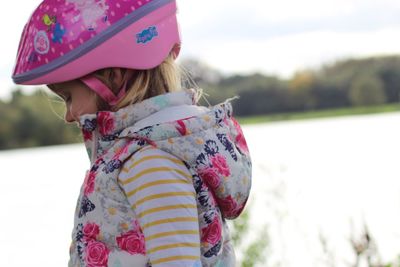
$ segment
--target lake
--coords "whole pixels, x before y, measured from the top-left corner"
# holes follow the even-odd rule
[[[266,266],[349,266],[356,261],[349,240],[353,236],[358,239],[366,223],[381,258],[385,263],[394,260],[400,253],[400,166],[399,162],[400,112],[385,114],[341,117],[335,118],[248,125],[243,127],[253,161],[253,187],[248,206],[251,218],[252,232],[249,239],[266,226],[270,242],[266,252],[267,258]],[[0,181],[1,224],[0,243],[2,266],[15,267],[24,266],[66,266],[73,222],[73,215],[80,187],[89,163],[83,144],[78,144],[0,152],[0,165],[3,172]],[[321,245],[320,236],[326,241],[326,254]]]

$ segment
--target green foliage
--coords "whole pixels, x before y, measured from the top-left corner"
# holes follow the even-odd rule
[[[2,115],[2,120],[0,120],[0,149],[8,149],[24,147],[46,146],[51,145],[72,143],[80,141],[79,131],[75,125],[68,125],[56,114],[62,114],[63,104],[55,102],[55,98],[39,90],[30,95],[24,95],[20,89],[13,92],[11,100],[7,102],[0,101],[0,111]]]
[[[374,57],[362,59],[355,59],[345,60],[321,67],[319,70],[299,70],[292,78],[285,80],[276,77],[259,74],[245,75],[236,75],[222,78],[217,82],[203,86],[210,97],[211,103],[215,104],[235,95],[239,95],[240,99],[233,102],[235,116],[246,116],[262,114],[269,114],[340,108],[362,105],[378,105],[386,103],[400,103],[400,56],[388,56],[386,57]]]
[[[268,244],[267,233],[266,228],[263,229],[263,230],[253,242],[245,249],[244,254],[244,258],[242,259],[241,266],[244,267],[253,267],[260,263],[264,263],[265,261],[265,251]]]
[[[250,226],[250,210],[248,206],[241,215],[232,222],[232,228],[231,235],[232,241],[236,251],[240,251],[242,255],[242,258],[240,262],[240,267],[253,267],[257,265],[265,262],[265,252],[267,248],[268,244],[268,235],[266,226],[263,228],[260,233],[257,233],[256,238],[244,246],[243,245],[249,239],[250,233],[249,234]]]
[[[351,84],[349,92],[349,97],[352,104],[356,106],[377,105],[385,103],[387,99],[385,92],[384,85],[380,78],[375,75],[362,74],[355,77]]]
[[[249,227],[249,213],[247,208],[240,216],[233,221],[233,228],[234,230],[231,235],[232,241],[235,247],[239,246],[241,242],[244,235],[248,233]]]
[[[356,237],[352,236],[349,239],[355,258],[355,263],[350,265],[356,267],[362,266],[375,267],[391,267],[400,266],[400,256],[396,257],[398,258],[393,261],[388,263],[383,263],[374,238],[368,228],[364,222],[364,227],[363,231],[360,235]]]

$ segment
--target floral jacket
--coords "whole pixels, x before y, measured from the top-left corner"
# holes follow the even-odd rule
[[[251,185],[251,162],[249,152],[241,128],[232,115],[232,106],[229,100],[206,109],[202,114],[143,127],[135,126],[137,122],[157,112],[161,112],[168,107],[183,105],[196,105],[200,96],[200,91],[193,89],[186,89],[181,91],[156,96],[113,112],[104,111],[81,116],[80,122],[86,147],[91,161],[91,166],[87,173],[81,189],[76,208],[70,255],[69,266],[108,266],[112,267],[151,266],[144,249],[136,251],[129,250],[126,245],[130,238],[143,239],[143,233],[127,198],[118,182],[118,176],[123,164],[131,155],[144,146],[151,145],[174,155],[183,161],[192,175],[198,209],[199,229],[201,244],[201,266],[234,266],[235,257],[225,219],[234,219],[241,213],[249,196]]]

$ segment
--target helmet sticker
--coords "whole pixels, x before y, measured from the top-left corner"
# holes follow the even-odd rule
[[[61,45],[62,41],[62,38],[65,33],[65,29],[62,29],[62,25],[61,27],[60,23],[56,23],[55,27],[54,28],[53,34],[52,41],[56,43],[60,43]]]
[[[106,13],[109,8],[109,7],[105,2],[105,0],[96,1],[94,0],[67,0],[68,3],[71,3],[75,5],[75,9],[79,11],[82,18],[82,20],[87,29],[92,30],[94,30],[97,26],[97,25],[96,21],[108,15]]]
[[[136,34],[137,42],[138,43],[142,43],[144,44],[150,41],[155,37],[159,35],[158,34],[156,26],[152,26],[147,29],[144,30],[140,33]]]
[[[36,53],[34,52],[32,52],[27,59],[28,62],[30,63],[34,63],[38,61],[38,57]]]
[[[43,19],[43,23],[48,27],[48,31],[50,31],[52,25],[56,23],[56,16],[50,16],[47,14],[45,14],[42,19]]]
[[[36,52],[40,54],[47,54],[49,50],[50,44],[49,39],[46,32],[42,30],[36,33],[34,40],[34,47]]]

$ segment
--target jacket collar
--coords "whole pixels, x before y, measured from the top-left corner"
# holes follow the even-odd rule
[[[82,132],[85,145],[92,163],[94,161],[99,153],[101,154],[113,145],[114,141],[125,128],[132,126],[137,122],[165,108],[174,106],[185,105],[196,105],[201,95],[201,89],[195,89],[191,88],[175,92],[168,93],[152,97],[131,105],[122,108],[115,112],[109,111],[100,111],[93,114],[86,114],[79,117],[79,122]]]

